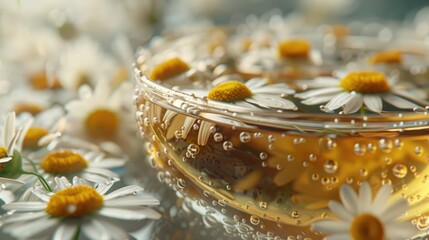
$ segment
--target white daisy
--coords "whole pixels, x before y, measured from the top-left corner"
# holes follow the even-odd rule
[[[370,185],[366,182],[361,185],[358,196],[350,185],[342,185],[340,189],[340,196],[342,204],[335,201],[329,201],[329,209],[341,219],[337,220],[323,220],[312,224],[312,229],[328,234],[326,240],[400,240],[412,238],[416,233],[416,228],[409,222],[401,222],[397,219],[408,209],[408,202],[404,199],[400,199],[392,203],[388,204],[389,199],[391,195],[392,189],[391,185],[383,185],[379,190],[377,194],[373,197]]]
[[[116,64],[112,57],[106,54],[96,42],[88,38],[78,38],[65,48],[62,55],[60,57],[60,63],[58,71],[58,78],[64,88],[71,90],[77,90],[81,85],[86,84],[94,86],[100,81],[111,81],[117,70]]]
[[[158,205],[159,201],[153,197],[142,194],[143,189],[135,185],[127,186],[106,194],[113,184],[112,182],[99,183],[94,187],[88,184],[85,180],[77,178],[73,178],[73,186],[66,178],[55,178],[58,190],[54,192],[46,192],[33,187],[33,193],[41,200],[30,202],[15,202],[3,205],[4,209],[11,212],[1,218],[2,230],[19,239],[42,238],[52,237],[54,239],[72,239],[78,230],[89,239],[128,239],[129,235],[119,224],[125,226],[131,220],[135,221],[145,219],[158,219],[162,216],[154,210],[145,206],[151,206]]]
[[[41,146],[49,144],[53,139],[59,137],[62,133],[65,127],[65,121],[64,117],[65,113],[61,106],[55,106],[51,108],[41,112],[34,116],[26,112],[23,113],[18,116],[18,122],[24,122],[28,121],[30,124],[26,124],[25,135],[22,139],[22,142],[18,142],[18,145],[27,150],[31,149],[33,150]]]
[[[92,182],[115,181],[119,181],[119,175],[111,170],[125,165],[126,160],[124,158],[108,157],[103,152],[93,151],[86,151],[78,149],[68,148],[60,148],[37,154],[32,155],[31,161],[39,169],[41,173],[45,173],[50,178],[57,176],[63,176],[71,178],[77,176]],[[29,168],[33,166],[24,166],[24,168]]]
[[[129,94],[130,88],[129,83],[124,83],[119,87],[113,91],[107,81],[100,81],[97,84],[93,92],[86,84],[79,89],[80,95],[79,99],[70,101],[65,107],[67,111],[67,118],[71,125],[68,125],[74,129],[68,129],[66,130],[74,135],[82,135],[97,140],[113,140],[117,137],[121,127],[131,127],[122,125],[126,124],[124,117],[125,116],[122,110],[124,95]]]
[[[4,122],[2,128],[0,128],[0,165],[2,165],[2,169],[0,172],[1,177],[9,177],[9,173],[14,174],[16,170],[20,170],[21,164],[21,160],[19,155],[16,151],[20,152],[22,150],[17,147],[17,143],[23,135],[23,125],[17,131],[16,126],[16,121],[15,112],[8,113]]]
[[[283,98],[296,92],[283,83],[269,84],[267,78],[253,78],[244,83],[237,81],[224,81],[217,85],[208,92],[207,99],[245,107],[253,109],[258,108],[278,109],[289,110],[297,110],[296,105],[291,101]]]
[[[231,109],[231,105],[242,107],[249,109],[258,109],[262,108],[290,110],[297,110],[296,105],[291,101],[284,98],[286,96],[295,92],[286,85],[282,83],[274,84],[267,84],[268,80],[263,78],[253,78],[244,83],[237,81],[233,81],[228,78],[220,77],[213,82],[218,84],[209,91],[185,89],[182,92],[196,97],[209,99],[225,105],[225,109]],[[173,122],[173,117],[177,116],[177,112],[171,110],[167,110],[162,119],[169,132],[173,132],[180,131],[180,136],[186,138],[193,126],[197,122],[195,118],[189,116]],[[207,121],[199,121],[197,143],[204,146],[207,142],[210,135],[213,131],[211,130],[215,124]],[[225,118],[215,115],[208,114],[205,116],[216,122],[229,123],[235,125],[240,124],[232,119]],[[151,105],[150,116],[159,116],[161,110],[157,107]],[[182,105],[182,101],[176,101],[172,104],[179,106]],[[168,133],[166,135],[172,135]]]
[[[410,87],[408,84],[397,82],[392,78],[387,78],[383,73],[375,71],[358,71],[349,73],[339,72],[334,73],[334,77],[319,77],[310,81],[301,81],[300,84],[305,88],[311,89],[294,95],[295,97],[303,99],[302,103],[308,105],[315,105],[328,103],[320,107],[324,111],[330,112],[342,107],[342,112],[346,114],[354,113],[358,111],[364,106],[369,110],[376,113],[381,113],[385,108],[382,103],[385,102],[399,109],[412,109],[426,106],[428,103],[424,101],[426,94],[418,89]]]
[[[0,113],[3,114],[7,111],[13,111],[18,114],[25,112],[35,115],[47,109],[52,105],[53,99],[51,92],[45,91],[36,91],[32,89],[24,87],[16,87],[11,91],[7,94],[0,97],[0,103],[2,107]]]

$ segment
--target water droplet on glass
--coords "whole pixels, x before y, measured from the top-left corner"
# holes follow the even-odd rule
[[[268,202],[262,201],[259,202],[259,207],[262,209],[266,209],[268,204],[266,203]]]
[[[225,141],[223,144],[223,148],[225,151],[229,151],[233,149],[233,143],[230,141]]]
[[[192,156],[196,156],[198,155],[200,151],[200,147],[198,145],[194,144],[190,144],[187,148],[187,152]]]
[[[378,142],[379,149],[383,152],[387,153],[391,151],[392,149],[392,142],[390,140],[382,139]]]
[[[253,214],[250,218],[250,223],[254,225],[258,225],[260,222],[260,218],[254,215]]]
[[[215,133],[213,136],[215,142],[221,142],[223,139],[223,135],[220,133]]]
[[[298,218],[300,215],[298,211],[292,211],[291,216],[294,218]]]
[[[404,178],[407,174],[408,171],[406,166],[402,164],[396,164],[392,169],[392,171],[393,175],[397,177],[398,178]]]
[[[417,155],[421,155],[423,151],[422,151],[421,147],[417,146],[414,148],[414,153]]]
[[[429,217],[427,216],[422,216],[417,219],[416,225],[419,230],[424,231],[428,229],[429,227]]]
[[[259,155],[260,159],[262,160],[266,160],[268,156],[269,155],[265,152],[261,152]]]
[[[354,145],[354,152],[357,156],[361,156],[365,154],[366,150],[366,149],[365,145],[362,145],[358,143],[357,143],[355,144]]]
[[[324,168],[325,172],[326,172],[330,174],[331,174],[335,173],[338,169],[338,163],[335,161],[330,159],[328,160],[324,163]]]
[[[241,142],[243,143],[247,143],[250,142],[251,138],[251,134],[247,132],[241,132],[239,137]]]

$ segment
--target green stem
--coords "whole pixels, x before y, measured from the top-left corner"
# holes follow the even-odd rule
[[[52,192],[52,190],[49,184],[45,179],[43,176],[38,173],[25,171],[26,170],[21,170],[21,174],[24,174],[33,175],[37,177],[47,191]]]
[[[81,229],[81,225],[80,227],[79,225],[73,237],[72,236],[72,240],[78,240],[79,238],[80,233]]]

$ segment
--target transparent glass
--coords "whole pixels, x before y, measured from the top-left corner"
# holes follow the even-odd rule
[[[427,229],[429,208],[427,185],[429,181],[429,133],[427,112],[424,108],[405,111],[392,111],[381,114],[364,113],[348,115],[322,112],[308,106],[306,111],[268,111],[262,108],[249,108],[211,100],[176,88],[163,82],[150,80],[140,64],[136,65],[136,117],[138,121],[140,134],[144,139],[150,165],[158,172],[158,178],[173,188],[179,197],[184,198],[192,209],[200,214],[208,227],[211,222],[222,223],[229,237],[240,237],[244,239],[321,239],[325,236],[311,229],[310,224],[322,219],[337,219],[327,206],[330,200],[339,201],[339,189],[341,185],[348,184],[357,190],[363,182],[369,182],[374,194],[382,185],[391,184],[393,189],[392,199],[406,198],[410,206],[403,219],[413,222],[420,229]],[[284,77],[281,71],[271,75]]]

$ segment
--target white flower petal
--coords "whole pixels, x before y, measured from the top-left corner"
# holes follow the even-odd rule
[[[33,221],[22,223],[16,223],[16,224],[5,227],[5,231],[9,232],[10,233],[14,236],[21,239],[29,239],[29,238],[50,228],[53,227],[59,223],[58,219],[50,218],[46,215],[46,217],[42,218],[37,221]]]
[[[154,205],[158,205],[160,204],[159,200],[151,196],[127,196],[125,197],[117,198],[104,201],[104,206],[113,207],[122,207],[133,206]]]
[[[279,84],[275,84],[267,85],[259,88],[251,89],[253,88],[250,89],[253,94],[261,94],[280,95],[290,95],[295,93],[295,91],[294,90],[289,88],[288,85],[281,83],[277,83]]]
[[[254,90],[258,89],[263,86],[267,84],[268,83],[268,79],[264,78],[251,78],[253,79],[249,79],[245,84],[248,88],[254,92]]]
[[[420,107],[418,105],[401,97],[396,96],[392,94],[386,94],[382,95],[383,100],[396,107],[402,109],[412,109],[416,107]]]
[[[396,223],[386,224],[385,227],[386,239],[391,240],[398,240],[409,239],[415,236],[419,233],[416,227],[414,226],[409,222],[402,222],[400,223]]]
[[[360,187],[359,194],[359,204],[358,208],[360,213],[367,212],[371,210],[372,210],[371,207],[372,195],[371,188],[368,182],[364,182]]]
[[[183,129],[182,133],[184,138],[186,138],[188,136],[189,132],[192,128],[193,125],[196,120],[195,118],[191,117],[186,117],[184,122],[183,125]]]
[[[63,240],[72,239],[77,229],[77,226],[74,224],[70,224],[66,222],[63,222],[58,228],[55,232],[52,239],[55,240]]]
[[[336,234],[328,236],[324,239],[328,240],[352,240],[352,238],[349,233],[339,233],[341,234]]]
[[[297,109],[296,105],[291,101],[280,97],[274,97],[270,95],[256,94],[255,94],[251,97],[244,100],[254,104],[262,106],[266,106],[270,108],[286,109],[287,110],[293,109]]]
[[[91,162],[90,164],[92,167],[103,168],[114,168],[123,166],[126,162],[126,160],[121,158],[104,158],[103,160],[95,162]]]
[[[379,216],[383,213],[387,206],[387,203],[391,195],[392,188],[391,185],[387,184],[385,185],[383,185],[378,191],[376,195],[373,200],[371,208],[376,215]]]
[[[352,94],[352,98],[346,103],[343,109],[343,111],[345,114],[349,114],[354,113],[361,109],[363,102],[363,98],[361,94],[357,93],[356,94]]]
[[[380,217],[383,221],[384,222],[389,222],[395,220],[408,210],[408,202],[404,199],[399,199],[387,207]]]
[[[103,176],[101,176],[97,174],[86,172],[84,172],[79,174],[79,177],[83,178],[90,182],[97,183],[108,181],[116,182],[120,178],[115,178]]]
[[[103,195],[113,186],[114,182],[112,181],[102,181],[104,182],[100,182],[96,184],[94,188],[95,188],[95,189],[99,194]],[[105,198],[106,200],[106,197]]]
[[[310,90],[295,94],[294,96],[298,98],[304,99],[321,96],[330,95],[344,91],[339,87],[331,87],[329,88],[325,88]]]
[[[210,122],[205,121],[201,121],[200,127],[199,129],[197,141],[198,145],[205,146],[210,136],[211,132],[211,127],[214,126],[215,126],[215,124]]]
[[[382,109],[382,100],[380,96],[375,94],[364,94],[363,100],[366,107],[371,111],[376,113],[380,113]]]
[[[8,162],[12,160],[12,157],[2,157],[4,158],[0,158],[0,163],[3,163]]]
[[[16,117],[15,112],[9,112],[6,119],[3,130],[3,140],[5,145],[9,145],[9,144],[14,136],[15,136],[15,127]]]
[[[111,239],[108,233],[109,232],[106,232],[103,226],[100,222],[93,218],[90,219],[90,220],[81,225],[82,227],[82,231],[85,236],[92,240],[104,240]]]
[[[117,208],[107,207],[103,207],[102,209],[98,211],[98,214],[108,217],[127,220],[140,220],[148,218],[155,219],[159,219],[161,216],[158,212],[150,208],[131,209]]]
[[[334,87],[338,87],[339,83],[339,79],[338,79],[331,77],[318,77],[313,80],[303,81],[298,82],[298,85],[305,86],[309,86],[312,88],[319,88]]]
[[[105,176],[107,178],[115,178],[119,177],[118,175],[110,170],[102,168],[91,167],[84,170],[87,172],[97,174],[103,176]]]
[[[97,220],[101,225],[103,229],[103,231],[107,233],[109,237],[108,239],[114,240],[119,239],[129,239],[128,233],[123,230],[123,229],[112,223],[104,219],[98,218],[97,219]],[[101,238],[95,238],[98,240]]]
[[[109,194],[104,196],[104,200],[107,200],[123,196],[134,194],[136,194],[144,190],[140,186],[134,185],[129,185],[131,186],[127,186],[114,191],[113,192]]]
[[[312,97],[302,101],[301,103],[305,104],[306,105],[317,105],[323,103],[325,103],[331,100],[335,95],[326,95],[328,96],[324,96]]]
[[[353,98],[353,96],[351,93],[347,92],[343,92],[336,95],[325,105],[326,110],[331,111],[331,110],[335,110],[346,104],[349,100]]]
[[[56,176],[55,181],[59,189],[64,189],[72,186],[72,184],[66,179],[68,178],[63,177],[59,178],[57,177]]]
[[[348,185],[342,185],[340,188],[340,197],[343,204],[343,205],[348,212],[354,215],[356,215],[358,210],[358,199],[357,195],[352,187]]]
[[[353,215],[341,204],[335,201],[329,201],[329,207],[333,213],[335,213],[337,216],[346,221],[352,221],[353,219]]]
[[[52,194],[52,193],[50,194],[46,192],[41,190],[38,188],[32,188],[31,190],[34,195],[35,195],[42,200],[46,202],[48,202]]]
[[[14,210],[18,212],[38,211],[44,210],[46,207],[46,203],[42,202],[12,202],[14,203],[4,204],[2,207],[3,209],[8,210]]]
[[[4,224],[9,224],[17,222],[22,222],[26,221],[33,220],[46,216],[46,213],[43,211],[39,211],[41,212],[37,212],[19,213],[15,213],[9,216],[3,218],[3,219],[1,222]]]
[[[323,221],[319,221],[312,224],[311,227],[316,231],[318,231],[326,234],[339,233],[345,233],[349,231],[349,227],[350,227],[348,223],[340,221],[335,221],[325,220]]]

